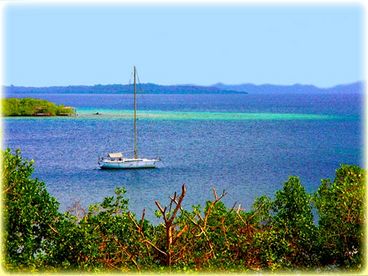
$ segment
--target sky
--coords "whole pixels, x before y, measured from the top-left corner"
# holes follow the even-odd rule
[[[326,87],[363,80],[364,45],[363,28],[364,8],[358,5],[331,4],[327,5],[251,5],[247,4],[219,5],[171,5],[167,4],[155,5],[102,4],[98,5],[86,4],[73,5],[59,4],[18,4],[7,4],[4,10],[3,19],[4,27],[3,46],[4,50],[3,85],[40,86],[116,84],[129,82],[133,65],[137,66],[141,83],[209,85],[220,82],[227,84],[251,83],[258,84],[311,84],[321,87]]]

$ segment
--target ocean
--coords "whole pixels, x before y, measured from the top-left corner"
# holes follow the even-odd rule
[[[60,210],[65,211],[77,201],[86,208],[91,204],[102,201],[104,197],[113,195],[115,187],[126,187],[129,208],[139,216],[145,207],[148,218],[154,220],[155,199],[165,206],[169,201],[169,197],[185,183],[188,191],[183,205],[188,208],[193,205],[204,205],[205,201],[213,198],[212,187],[220,193],[224,190],[228,193],[222,201],[231,208],[236,202],[248,211],[256,198],[262,195],[272,196],[291,175],[299,176],[306,190],[311,193],[316,191],[322,178],[333,178],[336,170],[342,163],[364,166],[363,159],[364,150],[363,137],[363,96],[357,93],[295,94],[290,93],[268,94],[261,95],[245,94],[142,94],[138,96],[138,112],[139,154],[144,157],[158,157],[162,159],[157,169],[135,170],[100,170],[97,162],[99,157],[109,152],[133,150],[132,95],[102,94],[17,94],[17,97],[29,96],[46,99],[61,104],[75,106],[78,117],[52,117],[46,118],[24,117],[3,119],[4,130],[3,147],[20,148],[24,157],[35,160],[34,177],[45,182],[48,190],[60,203]],[[97,111],[102,115],[94,115]]]

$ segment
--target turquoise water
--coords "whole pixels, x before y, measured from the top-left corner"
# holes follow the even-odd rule
[[[137,115],[139,119],[148,120],[221,120],[225,121],[230,120],[328,120],[349,119],[349,116],[324,115],[320,114],[309,114],[287,113],[252,113],[230,112],[183,112],[171,111],[149,110],[142,111],[138,111]],[[131,119],[133,118],[133,111],[131,110],[105,109],[93,108],[78,108],[77,113],[79,118],[102,119],[110,118]]]
[[[157,169],[151,170],[106,171],[98,169],[97,158],[109,152],[131,150],[133,145],[131,112],[132,100],[129,95],[56,95],[49,94],[36,96],[76,107],[79,115],[72,118],[8,118],[4,120],[5,133],[3,147],[21,148],[25,157],[35,159],[35,177],[45,181],[48,189],[61,203],[61,209],[65,210],[77,200],[85,206],[102,200],[106,196],[112,195],[116,186],[125,186],[132,210],[139,213],[146,207],[148,217],[152,219],[155,208],[154,200],[158,200],[163,204],[167,203],[170,195],[175,191],[180,191],[181,184],[186,183],[188,190],[184,203],[188,206],[195,204],[202,204],[212,197],[212,186],[220,191],[224,189],[229,193],[223,200],[230,208],[236,201],[248,210],[256,197],[266,194],[272,196],[291,175],[299,175],[308,192],[316,191],[321,178],[332,177],[340,164],[345,163],[363,165],[362,99],[360,95],[179,95],[142,95],[139,99],[138,127],[139,137],[139,153],[145,157],[161,157],[162,161]],[[94,115],[97,111],[102,115]]]

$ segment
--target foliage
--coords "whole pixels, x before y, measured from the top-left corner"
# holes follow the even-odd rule
[[[362,264],[362,245],[364,217],[363,201],[364,197],[364,171],[356,166],[343,165],[336,173],[336,178],[333,183],[324,179],[316,194],[308,194],[297,177],[290,177],[281,190],[277,191],[274,198],[264,196],[257,199],[251,210],[245,211],[240,206],[226,207],[222,200],[226,192],[219,194],[213,188],[213,199],[207,201],[204,207],[194,205],[191,210],[186,210],[181,206],[186,195],[186,188],[184,184],[180,193],[174,193],[166,206],[156,201],[157,215],[162,219],[162,223],[155,225],[146,220],[144,209],[140,220],[129,210],[124,188],[116,188],[114,196],[107,197],[100,203],[91,206],[85,211],[79,204],[75,204],[65,213],[59,213],[57,201],[47,193],[44,183],[31,178],[33,170],[32,161],[25,161],[17,150],[14,156],[8,148],[3,154],[2,176],[3,180],[5,264],[6,270],[21,270],[34,271],[38,270],[58,271],[62,270],[83,271],[228,271],[286,270],[291,269],[303,270],[360,269]],[[312,204],[314,205],[319,216],[319,224],[314,223]]]
[[[13,156],[8,148],[3,154],[2,172],[3,188],[3,196],[5,203],[3,206],[3,212],[5,224],[4,230],[5,248],[5,262],[18,267],[42,265],[44,257],[49,255],[54,243],[53,239],[56,231],[56,225],[60,217],[58,210],[59,205],[55,199],[48,194],[44,183],[30,177],[33,171],[33,161],[27,161],[22,158],[18,149]]]
[[[65,268],[82,268],[88,270],[103,269],[140,269],[142,265],[145,265],[148,259],[144,255],[149,254],[145,245],[141,243],[137,243],[140,234],[136,229],[136,224],[140,223],[135,218],[128,210],[127,206],[128,202],[123,196],[126,191],[122,188],[115,189],[115,197],[108,197],[104,199],[102,203],[92,205],[84,216],[79,218],[75,216],[69,211],[66,215],[66,220],[57,237],[59,247],[55,252],[58,262],[63,264]]]
[[[355,166],[342,165],[336,172],[336,177],[333,183],[328,179],[324,179],[315,196],[315,203],[318,211],[319,217],[320,234],[319,239],[321,250],[321,262],[325,265],[334,265],[348,267],[361,267],[363,254],[363,231],[362,226],[364,222],[364,213],[365,175],[363,169]]]
[[[307,194],[298,177],[290,177],[288,181],[284,183],[283,189],[276,192],[276,196],[273,201],[269,198],[264,197],[256,202],[256,206],[265,205],[262,208],[262,217],[264,222],[261,227],[262,231],[257,235],[256,242],[260,248],[262,264],[266,267],[273,269],[282,268],[306,268],[316,266],[318,262],[316,238],[317,236],[317,228],[313,221],[311,201],[311,196]]]
[[[67,107],[63,105],[57,105],[51,102],[44,100],[40,99],[28,98],[7,98],[2,100],[2,112],[3,116],[42,116],[40,115],[47,116],[68,116],[75,115],[75,111],[73,108]]]

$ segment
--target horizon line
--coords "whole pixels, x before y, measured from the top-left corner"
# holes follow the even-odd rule
[[[194,84],[162,84],[149,82],[139,84],[144,85],[151,84],[149,85],[167,86],[186,86],[209,87],[215,87],[216,85],[233,86],[246,85],[263,86],[267,85],[276,86],[312,86],[316,88],[323,89],[327,89],[346,85],[350,85],[359,83],[363,84],[365,80],[359,80],[351,82],[345,83],[341,83],[333,85],[323,87],[312,84],[295,83],[291,84],[277,84],[267,83],[257,84],[249,82],[243,83],[231,84],[219,82],[212,84],[208,85]],[[102,84],[98,83],[96,84],[78,84],[60,85],[38,86],[16,85],[12,84],[8,85],[4,84],[1,86],[6,87],[14,87],[37,88],[42,88],[63,87],[73,87],[80,86],[89,87],[98,86],[121,85],[132,85],[128,83],[125,84],[119,83]]]

